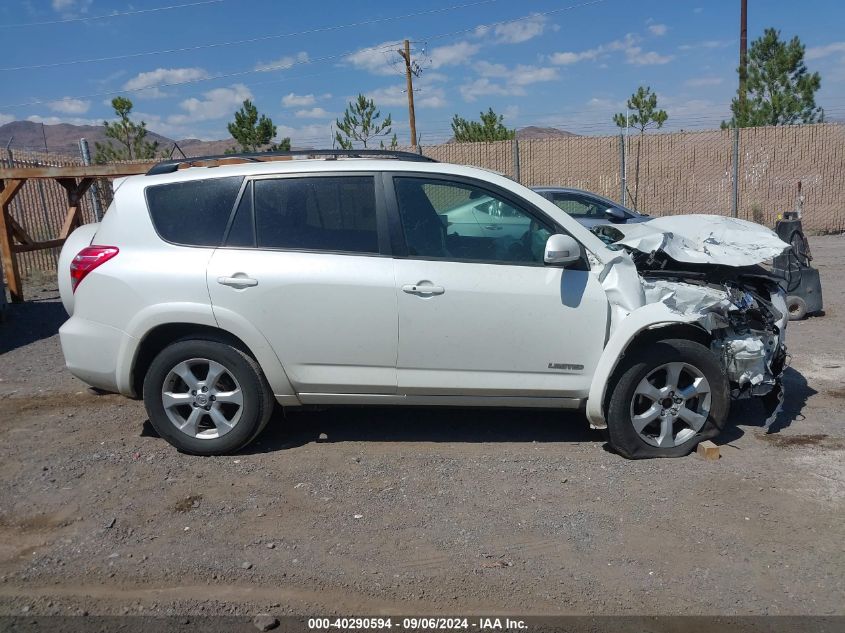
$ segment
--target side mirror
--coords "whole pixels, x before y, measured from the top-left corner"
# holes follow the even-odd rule
[[[605,210],[605,215],[613,221],[625,221],[627,218],[627,214],[621,209],[617,207],[611,207]]]
[[[569,264],[578,261],[581,256],[581,249],[580,245],[575,239],[568,235],[558,234],[553,234],[547,240],[544,253],[544,262],[547,264]]]

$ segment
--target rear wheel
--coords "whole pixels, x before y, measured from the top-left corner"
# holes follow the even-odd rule
[[[161,436],[181,451],[199,455],[225,454],[238,450],[254,439],[266,425],[273,410],[274,400],[262,372],[256,361],[241,351],[227,344],[217,341],[192,339],[179,341],[169,346],[154,359],[144,380],[144,401],[151,423]]]
[[[692,451],[699,442],[716,436],[723,426],[729,407],[729,386],[724,371],[715,355],[706,347],[696,342],[682,339],[673,339],[654,343],[648,348],[635,353],[627,363],[613,389],[609,402],[607,420],[610,443],[617,452],[630,459],[657,457],[676,457],[685,455]]]

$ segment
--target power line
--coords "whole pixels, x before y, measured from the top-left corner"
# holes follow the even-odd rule
[[[269,72],[275,70],[286,70],[294,66],[332,60],[348,56],[356,52],[372,50],[377,51],[390,49],[400,44],[400,42],[394,42],[387,45],[381,45],[367,48],[351,50],[336,54],[273,66],[264,66],[260,69],[238,71],[193,79],[180,81],[156,84],[139,88],[126,88],[118,90],[112,90],[73,96],[63,97],[56,99],[39,99],[21,103],[0,105],[1,108],[12,108],[44,104],[58,101],[93,98],[118,94],[142,92],[154,89],[194,84],[220,79],[227,79],[262,72]],[[251,86],[272,82],[254,82],[246,85]]]
[[[314,28],[302,31],[261,36],[239,40],[203,44],[176,48],[146,51],[96,58],[68,60],[23,66],[0,68],[0,72],[42,69],[70,65],[122,60],[154,55],[181,53],[207,49],[248,44],[277,39],[313,34],[363,26],[445,12],[497,2],[500,0],[477,0],[477,1],[441,8],[425,10],[399,16],[395,16],[366,20],[353,23]]]
[[[152,8],[102,14],[95,16],[89,16],[47,21],[25,23],[7,24],[0,24],[0,28],[9,28],[28,27],[50,25],[88,21],[156,12],[205,5],[221,3],[229,0],[203,0],[195,2]]]
[[[257,69],[238,71],[182,81],[157,84],[140,88],[105,91],[90,94],[64,97],[59,99],[81,99],[148,90],[155,88],[171,87],[229,78],[275,70],[285,70],[296,65],[308,64],[345,57],[358,52],[373,50],[387,50],[397,45],[397,42],[392,42],[388,45],[367,47],[306,60],[298,60],[291,63],[274,66],[267,66]],[[429,36],[429,40],[442,38],[483,28],[522,21],[540,16],[555,14],[560,12],[604,2],[606,0],[591,0],[591,1],[541,13],[537,13],[510,20],[504,20],[477,26],[471,29],[445,34],[440,34]],[[16,104],[4,104],[0,107],[7,108],[21,107],[44,104],[58,99],[48,98],[29,101]]]

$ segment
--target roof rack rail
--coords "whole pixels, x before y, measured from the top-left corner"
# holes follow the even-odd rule
[[[309,157],[325,157],[337,159],[341,157],[354,158],[379,157],[392,158],[417,162],[437,162],[435,159],[411,152],[386,149],[305,149],[301,150],[256,152],[213,155],[167,160],[159,162],[147,171],[145,175],[155,175],[173,173],[183,166],[192,166],[196,164],[217,161],[226,161],[226,163],[241,162],[269,162],[275,160],[294,158],[298,156]]]

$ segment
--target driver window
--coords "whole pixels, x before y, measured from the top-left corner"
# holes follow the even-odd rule
[[[604,210],[592,200],[576,194],[554,193],[552,201],[562,210],[573,217],[592,218],[604,218]]]
[[[543,264],[544,244],[553,231],[529,213],[491,192],[472,185],[450,181],[420,178],[395,177],[394,181],[400,216],[409,252],[412,257],[424,257],[497,263],[514,263]]]

